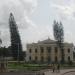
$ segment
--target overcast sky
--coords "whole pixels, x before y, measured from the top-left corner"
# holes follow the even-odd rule
[[[53,31],[52,29],[53,25],[53,21],[56,20],[60,22],[61,21],[64,27],[65,36],[65,40],[66,42],[70,42],[75,44],[75,0],[0,0],[0,36],[3,42],[3,46],[9,46],[10,44],[10,39],[9,26],[8,22],[9,24],[9,16],[10,12],[12,12],[14,16],[17,23],[22,42],[24,50],[27,48],[25,48],[27,43],[38,42],[36,41],[47,39],[49,36],[51,39],[55,39],[53,37]]]

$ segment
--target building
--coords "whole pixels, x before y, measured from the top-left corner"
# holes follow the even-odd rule
[[[26,61],[30,61],[28,62],[34,61],[38,63],[46,63],[59,62],[61,61],[61,51],[59,47],[57,46],[56,41],[52,40],[48,38],[48,39],[41,41],[40,41],[37,43],[27,44],[27,48],[26,57]],[[74,50],[73,46],[74,47],[72,43],[64,43],[64,58],[65,62],[72,61],[73,61],[73,48]]]

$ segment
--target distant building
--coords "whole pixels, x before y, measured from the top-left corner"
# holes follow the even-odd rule
[[[61,51],[59,47],[57,46],[56,41],[52,40],[48,38],[48,39],[41,41],[40,41],[37,43],[27,44],[27,48],[26,57],[26,61],[32,62],[33,61],[39,63],[46,63],[59,62],[61,61]],[[73,53],[74,47],[72,43],[64,43],[64,58],[65,62],[72,61],[73,61]]]

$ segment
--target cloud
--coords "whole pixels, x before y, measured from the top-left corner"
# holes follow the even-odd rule
[[[33,1],[35,0],[18,0],[21,2],[25,9],[27,9],[28,13],[31,13],[33,10],[34,12],[34,10],[37,6],[37,0]]]
[[[75,41],[75,36],[73,34],[75,33],[71,32],[73,31],[67,30],[65,32],[65,42],[74,43],[75,43],[75,42],[74,39]]]
[[[0,0],[0,30],[2,34],[1,37],[3,41],[3,45],[5,45],[6,46],[8,44],[9,45],[10,44],[10,35],[9,35],[10,33],[9,33],[9,25],[8,24],[9,21],[8,20],[9,20],[9,14],[10,14],[10,12],[12,12],[14,16],[18,26],[19,28],[19,32],[21,36],[22,42],[25,49],[25,45],[27,42],[34,42],[39,40],[45,39],[49,37],[53,38],[52,24],[54,19],[56,19],[59,18],[59,20],[61,20],[65,28],[65,30],[66,30],[65,32],[67,33],[65,34],[66,36],[64,37],[69,40],[71,39],[72,40],[72,38],[74,39],[73,37],[69,38],[69,36],[73,36],[72,32],[73,32],[74,29],[71,28],[75,28],[75,27],[72,27],[75,24],[75,21],[74,20],[75,18],[74,17],[75,17],[75,0],[49,0],[50,1],[50,10],[49,10],[48,6],[47,7],[48,3],[46,3],[46,0],[39,0],[40,3],[38,3],[38,0]],[[49,20],[49,23],[47,23],[48,22],[48,19],[47,18],[48,16],[45,15],[49,15],[52,18]],[[67,29],[71,29],[72,31],[68,33]],[[41,12],[41,14],[39,14],[38,12]],[[46,6],[45,3],[47,4]],[[47,0],[47,2],[49,1]],[[42,14],[44,15],[42,16]],[[35,21],[35,23],[33,21]],[[37,23],[37,24],[34,24]],[[38,6],[38,5],[40,5]],[[45,9],[47,9],[45,10]],[[38,10],[36,11],[36,10]],[[34,14],[34,13],[36,13]],[[38,15],[40,15],[38,16]],[[46,21],[44,22],[44,21]],[[6,43],[8,43],[6,44]],[[44,5],[44,6],[43,6]],[[37,8],[37,9],[36,8]],[[35,19],[35,20],[34,19]],[[44,20],[45,19],[45,20]],[[46,24],[47,23],[47,24]],[[73,25],[72,25],[73,24]],[[66,31],[67,31],[67,32]]]
[[[4,24],[8,25],[8,21],[10,12],[12,12],[14,14],[15,18],[18,23],[22,24],[22,20],[23,22],[24,20],[27,21],[29,19],[30,21],[30,18],[31,14],[34,9],[32,9],[36,7],[36,0],[33,2],[33,0],[14,0],[16,1],[12,0],[6,0],[8,1],[3,0],[0,0],[0,12],[1,10],[0,15],[0,23],[4,23]],[[26,28],[25,24],[26,26],[27,22],[26,24],[24,23],[23,24]],[[28,17],[27,20],[26,19],[25,17]],[[34,4],[34,2],[35,2],[35,3]],[[28,25],[27,24],[27,26],[28,26]],[[23,26],[23,28],[24,28],[24,27]]]
[[[74,16],[75,10],[75,1],[73,0],[61,0],[61,2],[58,0],[55,1],[55,0],[52,1],[52,0],[50,2],[50,7],[52,7],[52,9],[53,9],[58,13],[61,18],[63,14],[63,17],[68,18],[66,19],[75,18]]]
[[[5,45],[10,44],[10,40],[9,25],[9,16],[10,12],[12,12],[14,16],[16,21],[19,28],[20,33],[22,33],[26,30],[24,29],[33,28],[31,27],[36,27],[36,26],[32,20],[31,21],[31,16],[32,14],[35,10],[37,6],[37,0],[33,1],[35,0],[0,0],[0,30],[2,34],[1,33],[1,37],[3,41],[3,45],[7,46]],[[23,37],[22,35],[21,37]],[[22,41],[24,41],[23,39]],[[22,32],[21,31],[22,29]]]
[[[74,32],[75,34],[75,28],[74,30],[75,26],[75,0],[50,0],[49,7],[50,5],[50,13],[51,15],[49,16],[52,16],[52,19],[55,19],[59,21],[62,21],[62,23],[64,27],[64,35],[65,33],[64,37],[65,35],[64,40],[68,42],[72,42],[75,43],[74,39],[75,40]]]

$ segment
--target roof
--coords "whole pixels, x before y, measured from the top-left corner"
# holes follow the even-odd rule
[[[57,41],[52,40],[49,38],[47,39],[42,41],[38,41],[38,43],[47,44],[55,43]]]
[[[28,45],[32,45],[37,44],[35,45],[40,44],[56,44],[56,40],[53,40],[49,38],[48,39],[40,41],[36,42],[38,43],[26,44]],[[64,42],[63,44],[66,46],[73,46],[73,43],[68,43]]]

